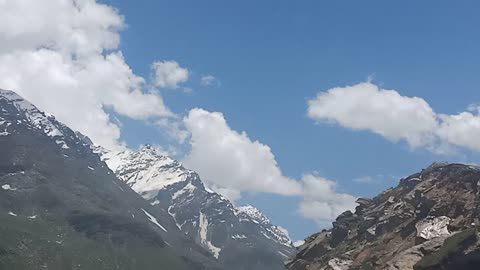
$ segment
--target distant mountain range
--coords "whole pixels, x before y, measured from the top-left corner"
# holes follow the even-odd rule
[[[287,234],[253,206],[236,207],[230,201],[206,187],[198,174],[185,168],[177,161],[156,151],[147,144],[138,150],[110,151],[94,146],[88,137],[74,131],[11,91],[0,90],[0,269],[30,270],[100,269],[237,270],[285,270],[284,261],[289,270],[445,270],[480,269],[480,167],[460,164],[435,163],[422,171],[401,179],[399,185],[380,194],[372,199],[360,198],[355,212],[347,211],[338,217],[331,228],[311,236],[296,250]]]

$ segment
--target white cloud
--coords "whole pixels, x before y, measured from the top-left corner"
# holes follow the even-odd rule
[[[187,165],[198,171],[211,187],[233,200],[239,199],[242,192],[264,192],[292,196],[305,196],[307,202],[325,202],[305,191],[305,184],[284,175],[279,167],[271,150],[268,146],[252,139],[244,132],[238,132],[230,128],[221,113],[213,113],[200,109],[192,109],[183,123],[167,108],[158,92],[149,88],[144,78],[135,74],[126,62],[120,50],[120,30],[125,26],[124,19],[115,9],[92,0],[53,0],[45,2],[22,0],[0,0],[0,71],[0,88],[11,89],[28,99],[41,109],[51,113],[67,125],[91,137],[94,142],[110,148],[119,147],[120,127],[117,121],[107,113],[106,108],[127,117],[144,120],[149,119],[161,126],[180,143],[188,139],[191,145],[191,151],[185,160]],[[190,72],[174,61],[163,61],[152,64],[154,84],[160,88],[177,88],[189,78]],[[202,77],[202,83],[207,84],[218,82],[212,75]],[[335,212],[340,203],[330,203],[333,208],[330,212]],[[327,193],[328,201],[334,200]]]
[[[83,56],[87,56],[93,53],[100,53],[106,49],[116,49],[120,41],[119,30],[124,27],[124,19],[116,10],[108,6],[97,3],[93,0],[53,0],[45,2],[24,0],[2,0],[0,4],[0,17],[2,21],[0,25],[0,38],[2,45],[0,50],[2,53],[17,50],[29,50],[42,47],[68,54],[73,53]]]
[[[218,83],[218,82],[217,78],[212,75],[208,75],[201,77],[201,85],[208,86],[210,86],[216,83]]]
[[[190,73],[188,69],[182,67],[175,61],[157,61],[152,64],[152,69],[154,72],[154,82],[157,87],[162,88],[166,88],[175,89],[179,88],[179,84],[187,81]]]
[[[368,130],[395,142],[405,140],[410,146],[415,147],[423,146],[437,153],[449,153],[454,145],[478,151],[480,147],[480,142],[478,138],[480,134],[480,119],[478,107],[474,105],[469,106],[466,112],[462,112],[454,115],[441,114],[435,113],[429,104],[422,98],[401,96],[396,90],[385,90],[369,82],[365,82],[350,86],[333,88],[321,93],[315,98],[308,101],[308,116],[319,122],[327,122],[339,124],[343,127],[358,130]]]
[[[94,142],[111,148],[119,146],[120,129],[105,111],[105,107],[110,107],[117,113],[136,119],[145,119],[153,117],[168,117],[172,115],[157,92],[146,91],[144,79],[134,74],[119,50],[120,38],[119,32],[124,26],[124,19],[114,8],[97,3],[93,0],[54,0],[46,2],[19,0],[0,0],[0,17],[2,21],[0,27],[0,88],[11,89],[28,99],[41,109],[53,114],[61,121],[73,128],[91,137]]]
[[[437,135],[443,140],[448,143],[459,146],[465,147],[473,150],[480,151],[480,119],[479,115],[469,112],[464,112],[454,115],[439,115],[441,122],[437,131]]]
[[[319,225],[325,225],[335,219],[340,214],[347,210],[353,210],[356,205],[354,196],[344,193],[340,193],[336,191],[336,182],[327,179],[320,176],[315,173],[311,174],[306,174],[303,176],[301,181],[303,186],[303,201],[300,203],[299,208],[300,213],[305,217],[315,220]]]
[[[319,121],[324,121],[336,123],[344,127],[360,130],[369,130],[378,134],[392,141],[406,140],[413,147],[425,144],[430,141],[437,124],[435,114],[429,104],[422,99],[417,97],[406,97],[393,90],[388,90],[382,89],[370,82],[366,82],[351,86],[333,88],[321,93],[314,99],[308,101],[308,116],[313,119]]]
[[[252,141],[245,132],[240,133],[230,128],[222,114],[217,112],[209,112],[202,109],[192,109],[184,120],[186,127],[191,134],[190,140],[191,150],[184,161],[186,165],[200,174],[203,180],[219,188],[225,188],[242,192],[247,191],[266,192],[287,195],[297,195],[301,193],[301,187],[297,181],[283,175],[270,148],[266,145],[256,141]]]
[[[241,191],[239,191],[239,190],[226,187],[220,187],[214,184],[210,183],[204,183],[208,185],[207,188],[208,188],[217,193],[220,194],[229,200],[234,204],[235,204],[235,202],[241,198]]]
[[[190,134],[185,128],[181,119],[175,118],[171,117],[173,118],[163,118],[156,121],[156,124],[164,130],[164,132],[176,141],[177,143],[182,144],[184,143],[186,139],[190,136]]]
[[[240,198],[242,192],[258,192],[271,193],[289,196],[298,196],[304,198],[299,206],[299,211],[304,217],[313,219],[319,223],[332,221],[339,214],[346,210],[355,208],[355,198],[350,195],[336,192],[336,183],[321,177],[316,174],[305,174],[301,180],[295,180],[284,175],[279,167],[271,150],[268,146],[260,142],[251,140],[246,133],[232,130],[221,113],[215,112],[209,112],[202,109],[192,109],[184,120],[186,128],[191,134],[190,140],[191,150],[183,161],[186,166],[198,172],[209,187],[213,190],[225,196],[234,202]]]
[[[305,241],[303,240],[298,240],[293,242],[294,247],[299,247],[303,245],[304,243],[305,245]]]

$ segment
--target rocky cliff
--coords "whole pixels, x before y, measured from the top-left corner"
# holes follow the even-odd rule
[[[375,269],[401,270],[450,269],[480,269],[480,244],[478,240],[480,189],[480,167],[458,164],[435,163],[420,172],[400,180],[399,185],[384,192],[372,199],[362,198],[357,200],[358,205],[354,213],[348,211],[340,215],[333,224],[333,228],[313,235],[306,240],[305,244],[299,247],[297,256],[287,264],[289,270],[341,270],[356,269],[360,270]]]

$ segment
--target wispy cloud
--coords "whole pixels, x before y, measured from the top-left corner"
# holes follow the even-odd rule
[[[211,75],[206,75],[202,77],[201,78],[200,84],[204,86],[208,86],[217,85],[220,83],[218,79],[215,76]]]

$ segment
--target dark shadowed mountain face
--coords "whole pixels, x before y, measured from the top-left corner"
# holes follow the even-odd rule
[[[215,257],[229,269],[248,270],[273,270],[284,269],[284,262],[295,252],[289,237],[278,227],[271,224],[268,218],[255,208],[251,206],[235,207],[226,199],[220,195],[206,188],[196,173],[183,167],[179,162],[158,153],[152,147],[146,146],[137,151],[103,152],[103,157],[112,170],[134,190],[144,197],[154,208],[166,211],[175,221],[177,227],[189,237],[209,251]]]
[[[336,219],[331,230],[323,231],[308,238],[305,244],[299,248],[297,257],[288,263],[288,268],[292,270],[316,270],[379,269],[396,270],[473,269],[480,269],[480,245],[478,234],[480,211],[480,167],[457,164],[435,163],[423,171],[402,179],[397,187],[386,191],[372,199],[359,199],[355,213],[345,212]]]
[[[254,269],[271,270],[285,269],[284,263],[293,253],[295,249],[287,235],[278,227],[271,224],[269,219],[253,206],[235,207],[226,199],[220,195],[206,188],[196,173],[186,169],[177,161],[158,153],[151,146],[145,146],[138,151],[103,152],[103,158],[120,179],[145,198],[154,208],[166,211],[175,221],[177,227],[197,243],[205,248],[216,258],[229,269],[256,270]]]
[[[91,149],[86,140],[52,117],[41,112],[13,92],[0,89],[0,269],[169,269],[219,269],[215,258],[180,232],[171,216],[160,208],[152,206],[116,177]]]

